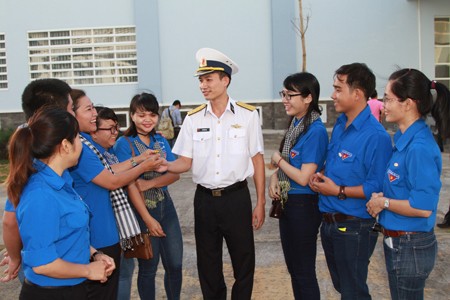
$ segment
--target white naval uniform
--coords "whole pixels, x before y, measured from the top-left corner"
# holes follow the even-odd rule
[[[202,110],[186,116],[181,130],[172,152],[178,155],[193,159],[192,164],[193,182],[210,189],[226,187],[253,175],[254,169],[251,158],[259,153],[263,154],[263,139],[261,127],[259,121],[259,115],[257,111],[244,108],[239,105],[230,97],[225,112],[219,117],[213,114],[210,102]]]

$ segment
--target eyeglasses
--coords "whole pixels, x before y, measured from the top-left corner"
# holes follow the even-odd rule
[[[295,94],[290,94],[284,91],[280,91],[279,93],[280,97],[285,99],[289,101],[293,97],[297,96],[301,96],[303,94],[299,93]]]
[[[97,128],[97,132],[99,130],[105,130],[110,131],[111,134],[115,134],[119,132],[120,130],[120,129],[119,125],[116,126],[108,128]]]
[[[401,102],[400,101],[400,99],[396,98],[389,98],[385,96],[383,98],[383,103],[386,104],[390,104],[395,101]]]

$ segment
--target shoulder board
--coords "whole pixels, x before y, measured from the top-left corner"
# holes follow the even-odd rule
[[[237,105],[248,110],[252,111],[256,110],[256,107],[246,103],[239,101],[235,103],[237,104]]]
[[[208,104],[203,104],[195,108],[187,113],[189,116],[194,114],[204,109],[207,105]]]

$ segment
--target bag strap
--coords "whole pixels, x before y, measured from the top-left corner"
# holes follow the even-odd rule
[[[127,136],[124,136],[125,140],[126,139],[130,146],[132,154],[132,157],[135,157],[135,153],[134,148],[130,140]]]

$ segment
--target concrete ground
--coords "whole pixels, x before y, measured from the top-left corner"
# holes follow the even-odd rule
[[[285,265],[279,238],[278,221],[267,216],[266,221],[262,229],[255,232],[256,260],[256,269],[253,294],[252,298],[258,300],[293,299],[290,278]],[[183,234],[184,246],[183,275],[182,299],[202,299],[199,283],[197,278],[193,212],[193,198],[195,186],[192,182],[191,173],[182,174],[181,179],[170,187],[170,192],[174,201],[179,216]],[[435,229],[439,244],[439,252],[435,267],[427,282],[425,293],[425,299],[449,299],[450,291],[450,230],[437,228]],[[390,299],[381,238],[380,237],[371,260],[368,282],[373,299]],[[332,286],[319,238],[318,242],[317,271],[322,299],[340,299]],[[450,157],[448,152],[443,154],[443,162],[442,187],[437,222],[441,221],[443,216],[448,209],[450,196]],[[270,156],[278,146],[282,136],[280,131],[265,131],[266,162],[270,162]],[[20,283],[16,280],[6,284],[0,283],[0,300],[17,299],[20,288]],[[230,261],[227,251],[224,250],[224,271],[229,292],[233,282],[233,275]],[[163,277],[164,271],[160,265],[157,277],[157,299],[166,299],[163,286]],[[0,191],[0,215],[4,206],[5,195],[3,187]],[[132,294],[132,299],[139,299],[136,287],[136,269]],[[266,214],[268,215],[271,203],[267,195]],[[252,179],[249,181],[253,198],[255,194]],[[266,169],[268,177],[272,171]],[[4,269],[0,268],[0,273]]]

